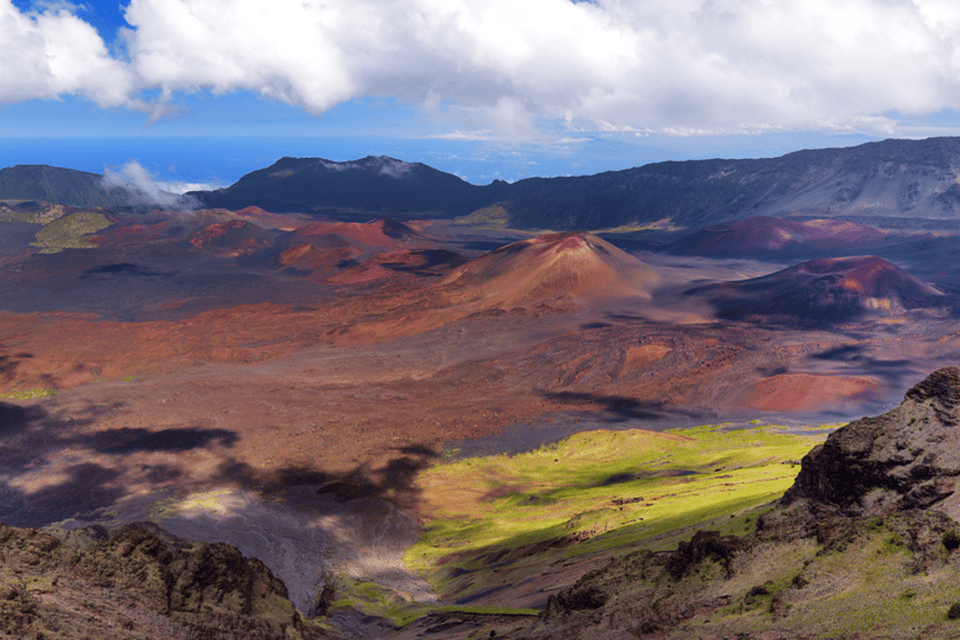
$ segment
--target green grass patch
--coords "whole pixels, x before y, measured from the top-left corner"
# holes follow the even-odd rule
[[[444,612],[491,615],[535,616],[539,614],[539,609],[523,608],[458,605],[433,605],[416,602],[407,596],[378,583],[342,577],[337,579],[338,591],[337,599],[331,604],[331,611],[341,608],[352,608],[365,614],[379,617],[389,620],[395,627],[403,627],[431,612]]]
[[[59,391],[55,389],[45,388],[37,388],[35,389],[4,393],[0,393],[0,399],[30,399],[57,395]]]
[[[0,204],[0,221],[28,223],[41,225],[50,223],[66,214],[65,206],[61,205],[45,203],[33,203],[21,207],[17,205],[24,201],[11,201],[7,200]]]
[[[957,567],[950,565],[930,570],[927,574],[911,572],[908,567],[909,555],[888,529],[884,528],[875,531],[867,530],[853,541],[843,552],[820,555],[812,559],[805,571],[811,578],[830,585],[830,591],[819,598],[804,600],[802,590],[797,596],[798,600],[791,611],[792,625],[801,627],[815,637],[892,637],[885,634],[885,630],[898,629],[902,637],[920,637],[931,623],[943,619],[946,608],[943,603],[960,598]],[[941,637],[931,632],[930,637]]]
[[[615,227],[592,230],[591,233],[598,234],[619,234],[632,233],[640,231],[678,231],[688,228],[674,225],[671,218],[664,218],[659,220],[641,223],[635,221]]]
[[[479,209],[466,216],[455,219],[455,223],[461,225],[465,225],[489,227],[502,229],[508,226],[510,219],[510,214],[503,206],[494,205]]]
[[[540,614],[540,609],[526,608],[492,607],[457,605],[444,605],[444,606],[431,607],[431,611],[462,613],[485,615],[505,615],[528,616],[536,616]]]
[[[674,548],[679,537],[706,523],[724,532],[743,534],[754,530],[757,508],[779,497],[793,482],[800,466],[793,464],[826,436],[780,434],[775,426],[728,431],[718,424],[660,433],[639,430],[584,432],[529,453],[459,460],[442,463],[423,472],[419,479],[425,501],[434,508],[434,515],[424,526],[421,540],[408,551],[405,559],[411,568],[431,580],[440,592],[454,583],[454,574],[470,571],[475,590],[480,591],[498,578],[485,574],[492,557],[502,563],[511,561],[510,553],[526,547],[528,553],[547,553],[569,557],[642,544],[651,549]]]
[[[331,605],[331,611],[340,608],[352,608],[365,614],[384,618],[390,620],[391,624],[398,627],[406,625],[429,612],[430,606],[417,603],[407,596],[378,583],[350,578],[342,577],[337,580],[337,598]]]
[[[36,234],[36,241],[31,244],[40,248],[40,253],[55,253],[67,248],[91,248],[95,247],[88,240],[89,236],[108,227],[112,224],[103,214],[95,211],[81,211],[60,218],[41,227]]]

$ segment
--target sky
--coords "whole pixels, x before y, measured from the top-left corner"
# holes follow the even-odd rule
[[[798,149],[845,146],[893,137],[919,138],[960,133],[960,3],[950,0],[431,0],[0,0],[0,166],[42,163],[101,173],[134,167],[171,189],[224,186],[285,156],[349,160],[375,154],[422,162],[477,184],[535,176],[584,175],[673,159],[774,157]]]

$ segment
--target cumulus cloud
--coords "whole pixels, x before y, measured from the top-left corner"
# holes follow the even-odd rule
[[[0,0],[0,102],[13,102],[35,98],[51,98],[66,94],[85,95],[102,106],[133,106],[140,103],[132,94],[135,89],[135,75],[126,63],[112,58],[96,29],[76,16],[74,6],[68,3],[39,3],[37,10],[24,13],[15,7],[10,0]]]
[[[13,100],[82,92],[104,105],[126,104],[143,109],[138,92],[158,89],[166,101],[183,92],[207,90],[217,93],[250,91],[318,113],[350,99],[367,96],[393,97],[457,115],[467,130],[493,130],[496,135],[534,136],[544,118],[582,130],[687,134],[755,132],[804,128],[887,131],[896,123],[886,113],[929,113],[960,106],[960,6],[948,0],[806,0],[797,3],[762,0],[599,0],[575,3],[568,0],[133,0],[124,8],[126,59],[111,58],[96,32],[64,4],[25,14],[0,0],[0,37],[8,43],[0,52],[0,100]]]
[[[130,204],[143,204],[172,209],[189,210],[196,209],[199,205],[194,198],[182,195],[188,191],[209,190],[211,185],[195,183],[156,181],[150,173],[136,160],[131,160],[118,169],[104,167],[103,188],[109,191],[120,189],[126,192]]]

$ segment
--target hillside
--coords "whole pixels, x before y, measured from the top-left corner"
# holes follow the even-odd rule
[[[529,178],[510,184],[499,182],[479,187],[421,164],[381,157],[336,163],[318,158],[284,158],[269,168],[250,173],[228,188],[191,194],[209,206],[236,208],[253,205],[280,210],[320,210],[327,208],[380,213],[440,212],[447,216],[464,215],[486,206],[498,205],[509,214],[509,224],[518,228],[569,230],[610,228],[632,223],[649,223],[667,219],[680,226],[697,226],[755,216],[784,216],[798,211],[809,217],[841,217],[879,226],[915,227],[917,218],[936,221],[938,225],[955,225],[960,214],[960,191],[955,176],[960,167],[960,138],[935,138],[924,140],[887,140],[848,148],[805,150],[770,159],[725,160],[721,159],[656,163],[630,169],[579,177]]]
[[[960,374],[950,373],[959,352],[960,268],[950,259],[958,238],[949,219],[921,218],[932,181],[895,229],[839,208],[760,212],[723,205],[724,161],[675,163],[595,176],[476,187],[421,165],[381,157],[346,163],[291,158],[248,184],[249,193],[302,198],[286,212],[251,206],[204,209],[75,206],[28,200],[0,204],[0,522],[46,533],[0,528],[0,630],[28,637],[235,637],[216,628],[264,629],[263,637],[424,638],[594,638],[806,640],[845,633],[845,640],[957,636],[945,614],[960,595],[960,542],[954,487],[960,458],[952,450]],[[630,216],[654,215],[660,224],[626,226],[599,232],[511,229],[512,201],[577,222],[606,209],[576,204],[602,185]],[[824,166],[853,171],[850,159],[901,148],[880,144],[736,165],[783,181],[804,174],[807,198],[838,186]],[[931,180],[949,145],[923,141],[903,148],[937,147],[934,157],[905,158],[889,171],[926,171]],[[908,393],[904,409],[827,435],[852,418],[886,413],[924,371],[941,371]],[[687,212],[666,223],[663,208],[645,213],[636,203],[657,193]],[[801,188],[759,196],[745,187],[740,194],[771,206],[800,201]],[[482,214],[452,220],[444,207],[468,209],[492,194],[500,199]],[[314,186],[357,206],[306,206]],[[678,178],[631,192],[624,186],[658,171]],[[700,224],[690,211],[699,194],[711,202]],[[417,206],[389,217],[375,207]]]
[[[582,177],[529,178],[510,184],[499,181],[481,187],[418,162],[411,163],[383,156],[338,163],[320,158],[282,158],[269,167],[249,173],[227,188],[188,193],[203,207],[237,210],[253,206],[279,212],[299,211],[347,219],[366,220],[388,214],[409,217],[457,217],[492,206],[506,213],[508,225],[516,228],[566,230],[602,229],[634,224],[643,225],[666,220],[677,227],[702,227],[757,216],[802,216],[806,218],[840,218],[882,228],[954,228],[960,218],[960,190],[955,177],[960,169],[960,138],[933,138],[924,140],[888,140],[847,148],[805,150],[770,159],[670,161]],[[37,165],[21,165],[0,171],[0,199],[26,199],[81,206],[123,204],[120,193],[105,194],[99,187],[99,175]]]
[[[114,206],[127,204],[125,193],[120,190],[107,191],[101,187],[102,176],[86,172],[43,165],[17,165],[17,166],[0,169],[0,200],[34,200],[63,205],[87,207],[92,206]]]
[[[804,326],[829,326],[836,323],[861,321],[897,315],[911,310],[930,309],[946,304],[940,292],[918,280],[896,265],[876,256],[858,256],[854,257],[817,259],[767,275],[742,281],[719,283],[696,287],[688,291],[688,295],[705,297],[711,301],[719,317],[738,320],[762,318],[771,321]]]
[[[665,247],[669,251],[687,255],[730,257],[749,255],[768,255],[775,258],[802,251],[823,253],[842,252],[849,255],[857,250],[877,246],[885,236],[884,232],[868,226],[848,221],[833,219],[799,220],[766,216],[758,216],[707,227],[683,236]]]
[[[611,554],[607,566],[585,573],[576,584],[551,597],[537,621],[497,636],[536,639],[636,638],[686,640],[718,638],[801,640],[830,637],[855,639],[956,638],[960,608],[957,584],[959,541],[955,489],[958,459],[951,435],[958,421],[959,368],[936,371],[908,392],[902,405],[879,417],[865,418],[840,428],[803,458],[799,477],[783,499],[746,515],[747,533],[736,531],[731,523],[743,524],[743,515],[715,521],[668,550],[658,550],[654,539],[640,550],[623,555]]]
[[[540,302],[563,296],[597,300],[609,297],[649,297],[648,289],[659,280],[655,272],[636,258],[592,234],[580,232],[543,235],[511,244],[480,257],[452,271],[438,283],[458,299],[484,299],[489,306],[509,307]]]
[[[4,560],[0,570],[0,631],[5,637],[77,639],[96,637],[106,640],[136,640],[209,638],[219,640],[279,640],[293,638],[316,640],[333,637],[316,623],[304,622],[288,599],[286,586],[259,560],[245,557],[235,548],[224,544],[192,545],[152,527],[130,526],[109,534],[102,526],[60,533],[60,539],[43,532],[0,525],[0,551]]]
[[[282,158],[269,167],[247,174],[231,186],[210,192],[191,192],[204,206],[236,209],[254,205],[274,211],[319,211],[323,209],[343,209],[361,212],[394,213],[444,213],[450,215],[465,214],[498,198],[506,183],[495,183],[489,187],[475,187],[455,176],[439,171],[421,163],[409,163],[383,156],[371,157],[349,162],[336,162],[318,158]]]

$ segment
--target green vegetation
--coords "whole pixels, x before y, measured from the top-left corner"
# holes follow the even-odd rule
[[[17,222],[35,224],[47,224],[64,216],[66,212],[64,206],[53,204],[28,202],[23,204],[13,201],[8,201],[0,206],[0,221],[9,222]]]
[[[424,615],[430,610],[429,606],[417,603],[405,595],[378,583],[341,576],[337,581],[337,598],[330,606],[331,611],[340,608],[351,608],[366,614],[386,618],[395,626],[403,626]]]
[[[53,396],[57,394],[59,390],[47,388],[37,388],[35,389],[4,393],[0,394],[0,398],[7,399],[29,399],[42,397]]]
[[[895,544],[899,535],[896,517],[878,526],[864,526],[851,533],[848,541],[836,550],[811,553],[804,561],[798,584],[816,584],[814,588],[784,591],[784,602],[790,601],[789,615],[777,620],[781,627],[801,629],[812,637],[952,637],[934,631],[930,624],[944,617],[944,603],[960,598],[956,564],[930,565],[924,572],[917,572],[913,565],[914,557],[905,546]],[[753,622],[758,630],[770,625],[770,617],[757,617]],[[752,620],[741,617],[737,628],[747,631],[742,625]],[[897,630],[897,635],[890,635],[890,630]]]
[[[459,605],[434,605],[419,603],[407,596],[378,583],[343,577],[336,579],[338,596],[330,606],[331,611],[341,608],[351,608],[366,614],[386,618],[395,626],[402,627],[431,612],[455,612],[494,615],[537,616],[540,610],[527,608],[491,607]]]
[[[456,224],[465,225],[477,226],[502,229],[507,227],[510,221],[510,214],[506,209],[498,205],[492,205],[477,210],[466,216],[455,219]]]
[[[634,233],[640,231],[680,231],[687,227],[675,226],[670,218],[662,218],[664,219],[641,223],[634,221],[615,227],[592,230],[591,232],[598,235],[603,234],[617,234]]]
[[[960,548],[960,534],[955,530],[952,529],[947,531],[942,535],[941,540],[945,548],[949,551],[953,551]]]
[[[472,591],[482,591],[504,576],[493,576],[489,568],[493,556],[501,563],[522,560],[534,553],[572,557],[602,552],[624,553],[640,544],[651,550],[671,549],[695,527],[710,526],[724,533],[748,534],[755,529],[757,509],[780,496],[792,483],[799,469],[792,464],[825,436],[786,435],[771,426],[733,431],[717,425],[659,433],[639,430],[585,432],[527,454],[458,460],[439,464],[419,476],[424,498],[435,510],[435,516],[425,524],[421,540],[409,550],[405,560],[411,568],[430,579],[441,594],[462,584],[457,577],[469,571]]]
[[[109,227],[112,223],[101,213],[94,211],[81,211],[63,217],[43,226],[36,234],[36,241],[33,246],[41,247],[41,253],[56,253],[67,248],[92,248],[88,237],[96,232]]]

